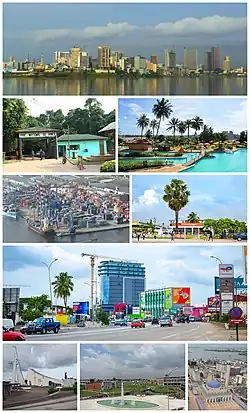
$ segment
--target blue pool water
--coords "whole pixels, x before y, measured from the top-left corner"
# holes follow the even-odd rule
[[[163,157],[146,157],[126,158],[121,158],[120,157],[119,162],[125,162],[123,163],[129,162],[144,161],[148,161],[149,163],[157,160],[168,161],[174,164],[183,164],[187,162],[196,157],[199,153],[200,152],[194,152],[190,153],[185,153],[183,156],[179,157],[167,157],[169,156]],[[168,154],[170,153],[165,153]]]
[[[212,153],[216,158],[204,158],[197,162],[194,166],[190,167],[183,172],[191,173],[192,172],[247,172],[247,149],[240,149],[233,153]]]

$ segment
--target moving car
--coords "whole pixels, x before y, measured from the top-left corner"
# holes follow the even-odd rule
[[[233,235],[233,239],[240,241],[243,240],[247,240],[247,233],[245,232],[241,232],[243,233],[237,233]]]
[[[159,324],[159,320],[157,318],[153,318],[151,324],[154,325],[155,324]]]
[[[140,320],[135,320],[131,322],[131,328],[145,328],[145,324],[144,321]]]
[[[186,319],[185,320],[185,316],[181,315],[182,316],[178,316],[176,319],[176,323],[178,324],[181,323],[185,323]]]
[[[128,324],[126,319],[122,319],[121,321],[120,319],[120,326],[127,326]]]
[[[160,328],[161,327],[167,326],[169,327],[173,327],[173,323],[171,317],[169,316],[163,316],[165,317],[161,317],[159,321]]]
[[[52,318],[46,318],[40,317],[31,322],[30,322],[20,329],[20,332],[24,334],[28,334],[29,335],[38,333],[45,334],[52,331],[56,334],[59,332],[60,328],[60,322],[54,321],[54,319]]]
[[[86,325],[85,321],[80,321],[77,323],[77,327],[86,327]]]
[[[3,326],[2,340],[5,341],[25,341],[25,339],[24,335],[19,332],[14,332],[9,330]]]
[[[3,323],[2,323],[5,328],[9,331],[14,331],[14,323],[12,319],[3,319]]]

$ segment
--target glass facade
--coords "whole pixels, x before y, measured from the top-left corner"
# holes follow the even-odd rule
[[[116,261],[102,261],[98,268],[98,274],[100,278],[101,302],[104,310],[113,311],[114,305],[120,303],[124,303],[139,307],[140,293],[145,290],[145,269],[144,265],[140,263]]]

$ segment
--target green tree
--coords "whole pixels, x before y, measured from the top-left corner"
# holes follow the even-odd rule
[[[154,105],[152,111],[156,118],[159,120],[158,123],[156,135],[156,137],[158,136],[161,123],[162,120],[167,119],[168,119],[173,111],[172,109],[172,105],[169,100],[163,98],[161,99],[157,99],[157,103],[155,104]]]
[[[164,189],[165,196],[164,194],[163,199],[166,203],[167,203],[169,208],[175,212],[175,218],[176,228],[178,231],[179,212],[188,204],[189,200],[190,192],[187,187],[187,186],[184,181],[176,179],[173,179],[170,184],[166,185]]]
[[[141,137],[142,139],[144,128],[145,130],[148,126],[150,122],[150,121],[146,114],[142,114],[137,120],[137,128],[138,126],[141,130]]]
[[[189,119],[185,121],[186,127],[188,134],[188,140],[190,137],[190,128],[192,128],[193,122],[193,120],[191,119]]]
[[[71,295],[72,292],[74,288],[74,284],[72,281],[73,276],[69,276],[67,272],[61,272],[60,274],[55,277],[55,281],[52,284],[54,288],[54,294],[56,298],[60,298],[63,299],[65,310],[66,312],[67,310],[67,303],[68,299]]]
[[[146,138],[151,140],[153,136],[152,133],[153,132],[149,129],[148,129],[145,135]]]
[[[247,131],[241,131],[240,134],[239,142],[242,144],[245,144],[247,141]]]
[[[108,314],[103,311],[101,306],[97,307],[95,315],[96,321],[102,324],[103,325],[108,325],[109,323],[109,318]]]
[[[197,132],[200,131],[203,126],[204,122],[203,121],[200,117],[196,116],[192,121],[192,127],[195,131],[195,136],[197,136]]]
[[[47,295],[43,294],[39,296],[26,297],[20,298],[19,305],[19,314],[22,320],[27,321],[31,321],[38,317],[39,317],[43,316],[44,312],[45,309],[51,307],[51,301],[48,297]]]
[[[18,139],[17,130],[18,130],[25,126],[26,121],[28,112],[28,109],[23,99],[5,99],[4,97],[3,102],[3,151],[7,153],[11,153],[17,149],[17,137]]]
[[[200,220],[199,216],[194,212],[192,212],[188,215],[187,220],[187,222],[194,223],[198,223]]]
[[[178,118],[174,118],[173,116],[169,122],[169,127],[166,129],[169,131],[173,131],[173,137],[175,140],[175,136],[177,129],[178,131],[179,124],[180,122]]]
[[[157,129],[158,125],[158,123],[156,119],[153,119],[150,123],[150,127],[152,130],[153,139],[155,136],[154,131],[155,133],[155,129]]]
[[[178,130],[181,136],[182,137],[186,131],[187,127],[185,122],[181,121],[178,123]]]

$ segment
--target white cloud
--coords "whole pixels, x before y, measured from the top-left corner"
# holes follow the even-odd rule
[[[144,191],[143,195],[139,196],[133,203],[133,210],[134,212],[142,207],[152,207],[159,204],[161,202],[162,196],[161,194],[157,192],[154,188],[151,188]]]
[[[129,103],[128,105],[129,111],[131,115],[139,117],[142,113],[144,113],[143,109],[139,104],[133,103]]]

